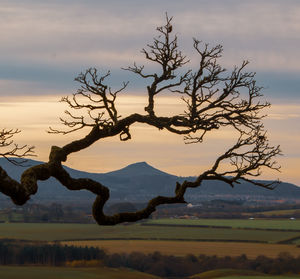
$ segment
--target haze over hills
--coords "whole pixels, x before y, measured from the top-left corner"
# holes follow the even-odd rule
[[[177,181],[192,180],[192,177],[178,177],[159,170],[151,166],[145,162],[138,162],[118,170],[106,173],[91,173],[80,171],[65,167],[72,177],[77,178],[90,178],[100,182],[109,188],[111,192],[111,201],[136,201],[143,202],[157,195],[164,195],[173,196],[175,187]],[[195,202],[203,200],[210,200],[218,198],[229,199],[243,199],[252,200],[261,199],[265,200],[280,199],[293,200],[297,199],[300,200],[300,187],[289,183],[281,183],[276,189],[271,191],[261,187],[256,187],[249,183],[245,182],[232,188],[228,185],[222,182],[216,181],[205,181],[198,189],[188,189],[186,196],[187,200]],[[92,202],[95,196],[89,192],[84,190],[78,191],[69,191],[53,178],[48,179],[50,180],[38,182],[39,188],[38,193],[32,197],[32,201],[40,202],[41,201],[49,203],[62,201],[67,202]],[[0,166],[13,178],[19,181],[22,173],[26,168],[13,165],[2,158],[0,158]],[[29,159],[27,165],[36,165],[42,162]],[[8,198],[0,193],[0,200]]]

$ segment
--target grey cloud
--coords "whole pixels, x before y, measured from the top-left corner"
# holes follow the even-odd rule
[[[3,0],[0,9],[0,30],[2,37],[0,48],[0,79],[32,81],[44,87],[51,85],[56,91],[70,89],[69,84],[80,71],[92,65],[106,70],[111,68],[116,75],[110,79],[115,86],[122,80],[132,79],[133,83],[132,90],[137,91],[146,84],[119,70],[119,67],[127,65],[134,61],[143,63],[139,50],[150,42],[155,33],[155,27],[164,23],[164,13],[174,16],[174,25],[182,46],[188,55],[192,55],[191,38],[196,37],[206,42],[223,44],[225,66],[239,64],[242,58],[254,60],[253,66],[255,70],[266,73],[260,77],[278,96],[283,89],[295,98],[299,88],[296,75],[289,77],[292,71],[300,72],[299,60],[300,56],[298,49],[300,42],[300,2],[296,0],[255,0],[251,1],[229,0],[191,0],[181,1],[177,0],[161,1],[157,0],[149,1],[131,0],[125,1],[65,0],[40,1],[36,0]],[[275,70],[281,74],[274,74]]]
[[[300,102],[300,81],[299,83],[300,72],[289,73],[283,72],[258,72],[256,76],[257,80],[260,85],[264,87],[263,91],[265,96],[271,98],[277,98],[289,101],[294,100]]]

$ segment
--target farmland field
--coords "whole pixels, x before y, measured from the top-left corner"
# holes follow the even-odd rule
[[[191,225],[196,226],[205,226],[222,227],[241,228],[264,229],[287,230],[293,230],[300,231],[300,220],[291,220],[287,219],[281,220],[274,220],[258,219],[254,220],[246,219],[197,219],[193,220],[181,219],[157,219],[155,220],[149,220],[148,222],[149,224],[164,225],[178,225],[187,226]]]
[[[288,252],[294,256],[300,256],[300,248],[296,246],[300,244],[299,220],[218,220],[214,219],[192,220],[184,220],[164,219],[162,220],[148,220],[150,226],[139,224],[108,226],[100,226],[93,224],[63,224],[41,223],[0,223],[0,238],[19,239],[50,242],[57,241],[67,245],[84,246],[95,246],[106,249],[107,253],[140,251],[146,253],[150,253],[155,251],[159,251],[165,254],[184,255],[191,253],[197,255],[201,254],[225,256],[226,255],[237,256],[244,254],[253,259],[259,255],[265,255],[269,257],[275,257],[281,252]],[[188,225],[198,225],[200,224],[208,227],[188,227]],[[289,228],[291,231],[281,231],[282,228]],[[251,228],[245,229],[251,225]],[[292,240],[287,243],[286,240]],[[176,227],[172,226],[174,223]]]
[[[75,240],[100,240],[104,239],[108,240],[117,239],[134,239],[157,240],[189,240],[202,241],[200,240],[235,241],[265,242],[274,243],[299,236],[300,232],[294,231],[278,231],[256,230],[221,228],[184,227],[184,226],[177,227],[143,226],[139,224],[111,226],[110,227],[91,224],[56,224],[42,223],[38,224],[28,223],[0,223],[0,238],[9,238],[29,240],[50,241]],[[226,220],[218,220],[221,222]]]
[[[279,215],[288,215],[292,217],[293,215],[298,214],[300,213],[300,210],[298,209],[289,209],[287,210],[280,210],[264,211],[258,213],[261,214],[262,214],[266,216]],[[248,214],[249,216],[249,213]]]
[[[1,278],[6,279],[41,279],[39,278],[48,279],[55,279],[59,278],[70,279],[108,279],[106,278],[115,279],[141,279],[139,278],[152,279],[159,278],[159,277],[144,273],[123,268],[108,268],[104,267],[94,268],[77,268],[55,267],[25,266],[0,266],[0,270]]]

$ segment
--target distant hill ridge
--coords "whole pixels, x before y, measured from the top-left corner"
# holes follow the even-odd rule
[[[113,176],[125,176],[123,177],[142,175],[171,175],[167,173],[153,167],[147,163],[145,162],[138,162],[129,165],[119,170],[114,171],[106,173],[106,175]]]
[[[109,187],[112,199],[143,202],[157,195],[164,195],[173,196],[175,188],[176,182],[193,179],[190,177],[180,177],[169,174],[151,166],[145,162],[137,162],[118,170],[105,173],[91,173],[77,170],[65,167],[72,177],[77,178],[89,178],[100,182]],[[186,194],[189,200],[205,199],[206,200],[219,198],[238,199],[291,199],[300,199],[300,187],[289,183],[281,183],[276,189],[271,191],[261,187],[256,187],[249,183],[243,182],[233,188],[222,182],[218,181],[204,181],[201,186],[196,189],[188,189]],[[47,180],[38,182],[39,188],[38,193],[32,197],[33,201],[38,200],[42,200],[46,202],[63,201],[75,202],[93,201],[94,195],[89,192],[84,190],[78,191],[69,191],[53,178]],[[0,158],[0,166],[5,169],[11,177],[19,181],[22,173],[26,168],[13,165],[3,158]],[[28,160],[27,165],[36,165],[43,162],[33,160]],[[8,197],[0,194],[0,200]]]

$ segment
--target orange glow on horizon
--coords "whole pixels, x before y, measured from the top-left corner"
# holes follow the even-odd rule
[[[181,136],[173,135],[165,131],[159,131],[153,127],[137,124],[132,127],[132,140],[121,143],[117,137],[101,140],[90,147],[75,154],[70,155],[66,164],[73,168],[91,172],[106,172],[118,169],[135,162],[146,161],[151,165],[169,173],[184,176],[195,175],[199,174],[212,164],[214,160],[234,141],[234,132],[227,129],[208,134],[202,144],[185,145]],[[71,141],[84,136],[84,130],[64,136],[60,135],[51,135],[46,132],[50,126],[59,127],[58,116],[63,116],[63,112],[66,108],[65,104],[58,102],[59,96],[47,96],[45,97],[32,97],[0,98],[0,117],[3,128],[18,128],[23,131],[15,137],[15,141],[21,144],[31,144],[36,146],[37,160],[47,161],[51,145],[61,146]],[[270,118],[266,119],[266,123],[272,143],[280,143],[285,156],[277,158],[282,167],[282,173],[272,172],[266,170],[261,179],[273,179],[277,177],[282,180],[295,183],[300,185],[300,175],[298,169],[300,162],[299,146],[300,138],[300,130],[295,129],[294,124],[295,119],[299,121],[300,105],[292,104],[279,105],[270,108]],[[118,101],[118,108],[123,116],[136,112],[143,113],[147,98],[139,96],[121,96]],[[165,111],[177,113],[182,109],[182,105],[173,97],[160,97],[158,103],[159,115]]]

